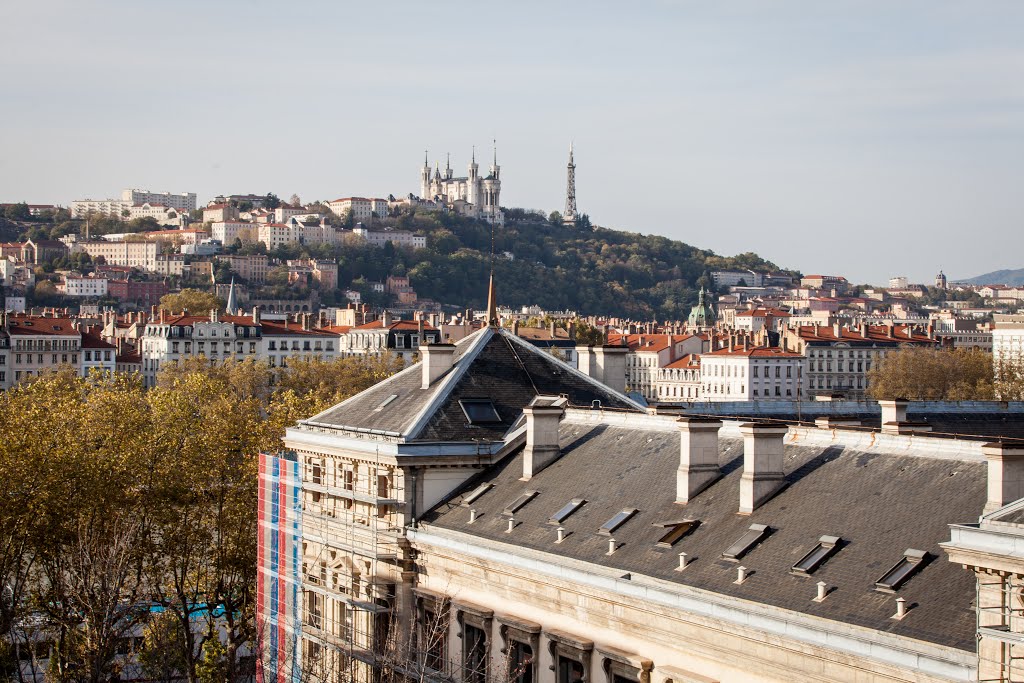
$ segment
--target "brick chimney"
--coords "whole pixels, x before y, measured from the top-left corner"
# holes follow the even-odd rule
[[[1024,444],[1008,444],[999,442],[982,445],[982,452],[987,461],[988,467],[987,485],[988,491],[987,501],[982,514],[988,514],[1012,502],[1024,497]]]
[[[740,485],[740,496],[739,513],[749,514],[779,491],[786,484],[783,471],[784,459],[784,438],[788,431],[787,426],[765,423],[747,423],[740,426],[740,431],[744,438],[744,462]]]
[[[421,389],[430,388],[432,384],[449,370],[450,370],[454,362],[455,344],[435,343],[433,344],[421,344],[419,349],[422,368],[422,378]]]
[[[680,432],[680,462],[677,471],[677,489],[676,502],[684,504],[722,476],[719,464],[718,432],[722,425],[722,421],[712,418],[684,417],[677,421]]]
[[[554,397],[538,397],[537,404],[525,407],[523,411],[526,416],[526,445],[523,458],[523,473],[522,480],[527,481],[556,460],[560,455],[558,430],[559,422],[565,412],[560,400]]]

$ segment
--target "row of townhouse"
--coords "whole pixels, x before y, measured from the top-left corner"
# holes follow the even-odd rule
[[[88,376],[93,370],[111,374],[116,371],[117,349],[115,345],[103,340],[98,329],[84,328],[79,321],[66,317],[53,317],[19,314],[0,313],[0,389],[6,390],[29,378],[69,366],[76,369],[81,376]]]
[[[829,326],[801,325],[779,327],[780,344],[776,346],[766,344],[767,335],[731,335],[722,347],[713,339],[710,351],[682,357],[670,363],[657,366],[653,392],[655,400],[662,402],[768,400],[794,400],[820,394],[841,393],[850,398],[862,398],[867,395],[869,370],[886,354],[901,348],[912,347],[936,348],[942,343],[933,330],[926,332],[915,326],[897,324],[846,326],[837,323]]]
[[[301,314],[295,319],[286,318],[282,320],[264,318],[257,308],[249,315],[222,315],[215,311],[205,315],[190,314],[172,315],[162,312],[147,322],[139,339],[143,378],[146,386],[154,386],[160,369],[190,358],[204,357],[213,361],[253,359],[266,362],[272,367],[286,367],[292,359],[328,361],[338,357],[395,354],[410,363],[419,349],[420,341],[440,342],[440,331],[419,321],[392,320],[385,314],[383,319],[355,327],[314,327],[310,314]]]

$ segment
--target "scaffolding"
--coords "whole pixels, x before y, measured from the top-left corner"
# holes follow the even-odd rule
[[[978,681],[985,683],[1024,683],[1024,579],[1017,575],[1005,573],[978,573],[977,593]]]

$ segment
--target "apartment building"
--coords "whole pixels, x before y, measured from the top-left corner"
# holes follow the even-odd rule
[[[979,441],[855,430],[651,415],[629,399],[496,327],[486,327],[455,345],[427,345],[421,363],[287,430],[284,454],[261,459],[261,555],[257,627],[275,626],[278,637],[260,655],[263,677],[306,680],[324,674],[366,682],[398,662],[409,677],[478,683],[498,680],[629,683],[726,683],[814,681],[879,683],[897,681],[1004,680],[979,665],[979,647],[1001,641],[1006,663],[1022,628],[1007,600],[992,604],[1011,632],[986,618],[973,577],[960,566],[1002,567],[970,557],[941,557],[953,523],[968,521],[1020,491],[1005,447],[991,455]],[[1020,578],[978,575],[987,584]]]
[[[211,239],[219,241],[226,246],[230,246],[237,240],[246,243],[253,243],[259,241],[259,224],[235,219],[212,222],[211,227]]]
[[[328,203],[330,210],[339,217],[351,216],[354,221],[370,221],[375,217],[382,218],[387,216],[388,206],[387,200],[376,198],[348,197],[334,200]]]
[[[154,241],[120,241],[96,240],[79,240],[76,235],[68,235],[61,239],[70,249],[71,253],[86,252],[94,262],[101,261],[107,265],[122,266],[153,272],[159,272],[158,258],[160,251],[160,245]]]
[[[422,344],[441,342],[440,332],[437,328],[422,321],[394,320],[386,310],[380,319],[352,327],[347,333],[341,336],[341,351],[346,355],[382,355],[389,352],[395,353],[407,363],[412,361],[413,356],[417,354]]]
[[[81,297],[95,297],[97,298],[106,296],[108,291],[108,282],[107,278],[90,276],[74,275],[65,275],[62,282],[58,287],[59,291],[66,296]]]
[[[130,188],[122,191],[121,200],[136,204],[157,204],[187,212],[197,209],[197,197],[195,193],[150,192],[146,190]]]
[[[804,380],[806,360],[803,354],[784,350],[780,348],[751,345],[745,337],[741,344],[716,350],[700,355],[701,398],[706,401],[797,400],[807,397]]]
[[[82,333],[76,320],[64,317],[46,317],[20,314],[16,315],[7,315],[5,329],[10,341],[10,348],[8,356],[8,386],[13,386],[24,379],[66,366],[70,366],[81,372]]]
[[[395,247],[418,249],[426,247],[426,237],[422,235],[417,235],[407,231],[386,228],[381,230],[373,230],[363,225],[357,225],[353,230],[353,234],[375,247],[382,247],[390,241]]]
[[[626,386],[628,390],[640,392],[647,401],[658,400],[657,382],[660,369],[687,355],[702,353],[705,341],[696,335],[646,334],[629,334],[623,335],[611,334],[608,338],[608,344],[626,346],[629,350],[626,360]]]
[[[244,255],[218,255],[217,260],[223,262],[227,262],[231,271],[250,283],[262,283],[266,281],[266,276],[270,269],[268,257],[262,254]]]
[[[782,348],[802,354],[806,359],[806,389],[810,395],[840,393],[850,398],[865,397],[868,386],[867,374],[873,365],[888,353],[903,347],[938,347],[940,341],[914,326],[890,323],[883,325],[871,325],[863,323],[856,327],[847,327],[835,322],[832,326],[804,325],[784,328],[782,332]]]
[[[1018,373],[1024,373],[1024,316],[1014,315],[1002,315],[996,314],[994,318],[992,330],[992,349],[994,366],[997,378],[1002,368],[1015,368]]]
[[[658,370],[657,379],[655,383],[655,394],[659,402],[676,402],[701,400],[702,379],[701,375],[700,354],[688,354]]]

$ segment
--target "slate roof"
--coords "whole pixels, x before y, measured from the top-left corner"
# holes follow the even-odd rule
[[[642,411],[640,406],[506,331],[486,327],[455,344],[454,368],[427,389],[422,389],[422,367],[418,363],[369,389],[305,421],[320,426],[381,431],[403,435],[407,440],[444,441],[500,440],[522,414],[522,409],[538,395],[566,394],[571,405],[591,406],[593,401],[600,401],[605,408]],[[467,398],[492,399],[501,423],[470,425],[458,401]],[[424,424],[416,418],[426,409],[430,416]],[[381,409],[381,404],[392,395],[398,396]]]
[[[560,427],[562,457],[528,482],[522,482],[522,449],[468,481],[462,493],[489,481],[494,486],[472,502],[478,520],[470,527],[467,508],[459,506],[461,493],[421,518],[422,523],[681,584],[802,613],[969,651],[975,650],[974,577],[946,560],[938,544],[949,539],[948,523],[976,520],[985,503],[985,463],[860,452],[842,447],[786,446],[787,487],[748,516],[737,515],[743,440],[720,438],[720,463],[727,474],[684,506],[674,503],[680,439],[676,431],[564,422]],[[929,552],[929,562],[893,594],[875,591],[874,584],[912,548]],[[794,576],[789,570],[827,534],[842,537],[843,547],[810,576]],[[769,524],[772,533],[737,562],[720,559],[723,552],[741,537],[751,524]],[[654,525],[681,519],[699,519],[699,526],[669,549],[655,547],[665,528]],[[562,523],[568,533],[564,542],[555,546],[555,528],[547,519],[574,497],[588,501]],[[613,533],[619,549],[608,557],[608,537],[597,530],[623,508],[640,509]],[[510,535],[502,510],[527,489],[540,492],[514,515],[518,524]],[[911,608],[905,620],[894,621],[895,597],[904,597]],[[825,581],[832,590],[821,604],[814,602],[817,581]],[[742,585],[734,584],[740,564],[753,572]],[[693,561],[683,572],[676,571],[681,550]]]

